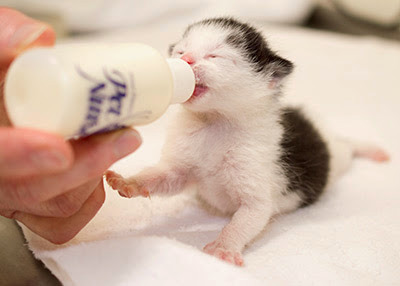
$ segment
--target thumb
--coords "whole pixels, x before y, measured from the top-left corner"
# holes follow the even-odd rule
[[[0,66],[2,69],[6,66],[10,64],[14,57],[24,50],[33,46],[42,46],[53,45],[55,41],[55,34],[51,27],[44,23],[32,19],[17,11],[4,7],[0,7]]]
[[[0,7],[0,86],[0,125],[10,125],[10,123],[6,113],[3,101],[2,88],[4,78],[9,65],[18,54],[27,49],[34,46],[44,46],[53,45],[55,41],[55,34],[51,27],[43,23],[30,18],[19,12],[5,7]]]

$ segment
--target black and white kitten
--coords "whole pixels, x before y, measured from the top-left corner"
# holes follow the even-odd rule
[[[325,135],[318,128],[300,109],[283,107],[280,101],[282,83],[293,70],[293,64],[270,50],[262,34],[254,28],[231,18],[212,18],[188,26],[181,40],[170,48],[170,56],[182,58],[190,64],[196,76],[196,88],[191,98],[185,103],[167,139],[161,160],[157,166],[149,168],[132,177],[125,179],[110,170],[106,174],[106,178],[111,187],[125,197],[146,196],[150,194],[171,195],[182,191],[187,183],[197,182],[199,196],[210,205],[224,213],[232,215],[232,220],[222,231],[216,240],[205,246],[204,251],[236,265],[243,265],[242,251],[246,245],[262,231],[273,215],[290,211],[315,202],[325,188],[349,167],[353,157],[359,155],[378,161],[384,161],[389,158],[380,148],[361,144],[356,144]]]

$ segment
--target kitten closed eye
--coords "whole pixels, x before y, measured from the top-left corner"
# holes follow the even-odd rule
[[[181,55],[185,54],[184,53],[184,51],[182,50],[180,50],[176,52],[176,54]]]
[[[213,58],[221,58],[222,56],[215,54],[209,54],[205,56],[206,59]]]

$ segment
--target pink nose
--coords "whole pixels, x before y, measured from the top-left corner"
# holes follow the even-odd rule
[[[195,62],[194,58],[193,58],[192,54],[188,53],[189,54],[185,54],[180,58],[185,61],[190,65],[194,64]]]

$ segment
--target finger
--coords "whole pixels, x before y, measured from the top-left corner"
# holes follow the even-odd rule
[[[58,218],[44,217],[18,212],[14,213],[14,218],[22,223],[35,233],[55,244],[62,244],[70,240],[78,234],[81,230],[95,215],[101,207],[105,199],[105,193],[102,179],[94,191],[83,205],[81,209],[71,217],[65,218]]]
[[[34,46],[44,46],[53,45],[55,41],[55,34],[53,29],[46,24],[30,18],[19,12],[5,7],[0,7],[0,26],[2,27],[0,30],[0,66],[3,67],[9,64],[15,56],[24,50]]]
[[[82,206],[95,189],[101,180],[102,182],[102,177],[98,177],[91,180],[80,186],[47,201],[37,204],[32,204],[19,209],[17,208],[21,206],[14,206],[14,208],[12,209],[22,212],[44,217],[69,217],[73,215],[79,211],[82,207]]]
[[[62,137],[44,132],[27,129],[0,128],[0,178],[9,178],[25,176],[49,174],[59,172],[65,170],[71,166],[73,161],[73,149]]]
[[[72,166],[67,172],[41,177],[34,177],[22,180],[8,180],[0,181],[0,189],[13,196],[8,200],[18,202],[25,206],[49,200],[83,184],[88,181],[102,175],[113,163],[136,150],[142,142],[137,131],[130,129],[125,129],[109,133],[92,136],[72,143],[75,154],[75,159]]]
[[[0,125],[9,126],[10,122],[5,109],[2,96],[2,92],[5,74],[11,62],[18,54],[27,49],[36,46],[49,46],[54,45],[55,39],[55,33],[53,29],[46,24],[30,18],[17,11],[4,7],[0,7],[0,89]]]

